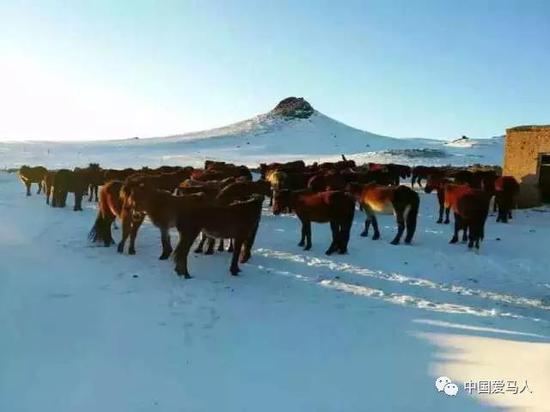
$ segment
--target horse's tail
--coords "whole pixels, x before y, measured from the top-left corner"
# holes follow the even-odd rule
[[[99,242],[103,242],[105,246],[109,246],[115,243],[112,237],[111,232],[111,226],[113,219],[105,216],[100,209],[93,227],[88,234],[88,239],[94,243]]]
[[[111,234],[111,225],[115,219],[115,217],[108,208],[108,206],[106,202],[106,196],[102,189],[100,196],[100,202],[98,206],[97,217],[95,221],[94,225],[88,234],[88,239],[93,242],[103,242],[105,246],[109,246],[115,243]],[[103,209],[107,208],[106,210]]]
[[[407,238],[409,241],[413,239],[412,238],[415,232],[417,224],[417,220],[419,209],[420,199],[419,195],[415,192],[414,192],[409,206],[409,210],[406,217]]]

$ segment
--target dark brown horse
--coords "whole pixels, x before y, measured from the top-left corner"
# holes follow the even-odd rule
[[[495,180],[494,186],[495,190],[495,203],[498,208],[497,222],[507,223],[512,217],[512,210],[514,207],[516,197],[519,192],[520,188],[519,184],[515,178],[511,176],[501,176]]]
[[[140,225],[143,220],[143,216],[147,215],[153,224],[159,228],[161,236],[162,252],[159,258],[161,260],[168,259],[172,252],[169,229],[175,227],[178,216],[181,211],[191,203],[195,202],[199,205],[206,205],[204,194],[200,193],[182,196],[178,196],[172,195],[169,191],[156,189],[143,183],[137,186],[133,186],[124,201],[124,207],[131,211],[126,216],[132,217],[132,221],[130,225],[127,219],[123,221],[123,232],[118,252],[122,252],[128,236],[131,235],[131,244],[135,244],[135,239],[137,235],[137,230],[136,226],[138,219]]]
[[[474,189],[467,185],[447,184],[445,190],[445,206],[451,208],[454,213],[455,221],[454,234],[449,243],[458,243],[459,231],[463,229],[463,241],[468,240],[468,247],[479,249],[480,245],[480,241],[484,239],[484,227],[488,215],[490,196],[484,190]]]
[[[25,165],[20,168],[19,173],[19,177],[26,187],[26,192],[27,196],[31,196],[31,187],[32,183],[36,183],[38,186],[37,194],[40,194],[42,189],[42,183],[44,178],[47,173],[47,169],[41,166],[31,167]]]
[[[287,210],[294,211],[302,223],[300,246],[304,246],[304,250],[310,250],[312,245],[311,232],[311,222],[325,223],[330,222],[332,234],[332,241],[325,253],[329,255],[336,251],[341,254],[347,253],[347,249],[355,208],[355,201],[353,197],[344,191],[336,191],[314,192],[307,190],[289,191],[291,190],[278,190],[274,192],[273,205],[273,212],[276,216]]]
[[[202,231],[208,236],[214,238],[234,238],[234,248],[230,268],[231,274],[236,276],[240,271],[238,264],[247,262],[251,255],[251,251],[260,221],[263,196],[254,195],[248,200],[234,202],[228,205],[207,204],[180,204],[176,225],[178,229],[180,239],[174,254],[176,265],[175,269],[178,275],[190,278],[187,262],[188,254],[191,246],[198,235]]]
[[[437,221],[438,225],[439,224],[443,223],[448,224],[450,223],[449,216],[450,212],[450,208],[445,206],[445,188],[447,184],[451,183],[450,179],[445,178],[443,173],[434,173],[428,176],[424,189],[425,193],[430,193],[434,190],[436,190],[439,207],[439,217]],[[445,219],[443,222],[443,216],[445,213]]]
[[[61,169],[55,173],[53,184],[53,196],[51,206],[61,208],[65,207],[68,193],[74,193],[74,211],[82,211],[82,198],[88,186],[88,181],[86,172],[82,169],[76,169],[73,171],[66,169]]]
[[[93,201],[98,202],[99,200],[98,194],[99,190],[99,186],[104,185],[105,181],[104,171],[100,167],[98,163],[90,163],[88,167],[85,170],[87,175],[88,183],[89,196],[88,201]]]
[[[371,222],[374,230],[373,240],[379,239],[380,235],[376,215],[377,212],[388,212],[392,210],[395,214],[397,222],[398,230],[396,236],[390,243],[394,245],[398,245],[405,229],[406,229],[405,243],[410,244],[416,229],[418,211],[419,209],[419,196],[415,191],[406,186],[393,186],[387,187],[371,183],[364,185],[350,184],[350,191],[354,194],[366,215],[365,226],[361,236],[367,237]]]

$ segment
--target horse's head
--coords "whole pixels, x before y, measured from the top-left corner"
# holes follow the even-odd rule
[[[274,215],[278,215],[282,213],[286,210],[290,209],[291,205],[291,190],[273,190],[273,200],[272,211]]]

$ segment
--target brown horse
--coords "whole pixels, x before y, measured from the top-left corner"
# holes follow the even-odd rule
[[[20,168],[19,173],[19,177],[26,187],[26,192],[27,196],[31,196],[31,187],[32,183],[36,183],[38,186],[37,194],[41,193],[43,179],[47,173],[47,169],[41,166],[31,167],[25,165]]]
[[[350,190],[356,197],[366,215],[365,226],[364,230],[360,236],[367,237],[371,222],[374,230],[373,240],[380,239],[380,234],[376,217],[376,212],[383,212],[393,210],[397,219],[398,230],[396,236],[390,243],[394,245],[398,245],[406,227],[406,232],[405,243],[410,244],[416,229],[418,211],[419,209],[419,195],[413,190],[407,186],[389,187],[378,185],[374,183],[370,183],[365,185],[351,184],[349,186]]]
[[[468,247],[479,249],[480,242],[484,237],[484,227],[488,214],[490,197],[487,192],[478,189],[474,189],[467,185],[447,184],[445,191],[445,206],[451,208],[454,213],[455,221],[454,234],[449,243],[454,243],[458,242],[459,231],[463,229],[463,241],[468,240]]]
[[[329,255],[336,251],[341,254],[347,253],[347,249],[355,208],[355,201],[353,197],[344,191],[335,191],[313,192],[309,190],[300,190],[296,191],[284,190],[278,190],[274,192],[273,212],[276,216],[287,210],[294,211],[302,223],[300,246],[304,246],[304,250],[310,250],[312,245],[311,232],[311,222],[325,223],[330,222],[332,234],[332,241],[325,253]]]
[[[497,222],[507,223],[512,217],[512,210],[514,206],[516,196],[519,192],[520,188],[519,184],[515,178],[511,176],[501,176],[495,180],[494,186],[495,192],[495,203],[498,208]]]
[[[250,258],[252,248],[260,221],[263,196],[254,195],[248,200],[234,202],[228,205],[206,204],[196,204],[181,205],[176,223],[179,233],[179,242],[174,253],[176,265],[175,269],[178,275],[190,278],[188,270],[187,259],[190,248],[196,238],[201,231],[211,238],[234,238],[234,248],[230,268],[231,274],[235,276],[241,271],[237,262],[244,263]]]
[[[424,189],[425,193],[430,193],[434,190],[436,190],[439,207],[439,217],[437,221],[438,225],[439,224],[443,223],[448,224],[450,223],[449,216],[450,212],[450,208],[445,206],[445,188],[447,184],[451,183],[451,181],[443,176],[445,175],[441,173],[433,173],[428,176]],[[445,219],[443,222],[443,214],[445,214]]]

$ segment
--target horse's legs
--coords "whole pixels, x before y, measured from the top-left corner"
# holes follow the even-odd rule
[[[132,227],[132,217],[130,211],[123,209],[120,217],[122,224],[122,232],[121,239],[117,247],[118,253],[123,253],[126,241],[130,235]]]
[[[399,244],[401,238],[404,231],[405,227],[404,208],[401,206],[396,206],[398,207],[394,207],[397,223],[398,228],[397,233],[394,239],[390,242],[393,246]]]
[[[372,238],[373,240],[377,240],[380,238],[380,234],[377,219],[376,217],[373,213],[371,216],[371,220],[374,231],[374,234]]]
[[[449,224],[450,222],[449,216],[450,212],[450,207],[446,207],[448,208],[445,208],[445,219],[444,224]]]
[[[298,246],[299,246],[303,247],[305,244],[306,235],[307,233],[306,224],[303,220],[302,222],[301,233],[301,238],[298,244]]]
[[[211,255],[214,253],[215,239],[216,238],[208,237],[207,242],[207,250],[203,253],[206,255]]]
[[[369,218],[368,214],[365,220],[364,226],[364,230],[361,232],[360,236],[365,237],[367,237],[371,221],[370,216]]]
[[[227,250],[227,252],[233,252],[234,248],[234,242],[232,237],[230,240],[229,238],[229,244]]]
[[[201,233],[201,237],[198,245],[194,251],[194,253],[202,253],[203,251],[203,247],[206,240],[206,237],[204,233],[202,231]]]
[[[440,190],[437,191],[437,195],[439,206],[439,217],[436,223],[441,224],[439,223],[443,223],[443,214],[445,209],[444,202],[444,192]],[[448,220],[448,215],[447,218]]]
[[[42,182],[38,182],[37,185],[38,183],[38,189],[36,193],[39,194],[41,194],[42,190]]]
[[[450,239],[450,243],[457,243],[458,241],[458,233],[462,226],[462,219],[460,215],[456,213],[454,213],[454,223],[455,221],[454,228],[454,234],[451,240]]]
[[[161,234],[162,252],[161,256],[159,258],[160,260],[164,260],[168,259],[171,254],[173,249],[172,248],[170,239],[169,228],[167,227],[161,227],[160,230]]]
[[[25,181],[26,190],[26,194],[27,196],[31,196],[31,182],[29,181]]]
[[[81,192],[76,192],[75,190],[74,197],[74,206],[73,210],[76,211],[82,211],[81,202],[82,204],[83,193]]]
[[[224,239],[225,238],[221,238],[220,240],[219,238],[219,244],[217,250],[217,251],[222,252],[225,250]]]
[[[462,242],[466,242],[468,239],[468,234],[471,230],[472,229],[472,225],[471,220],[466,221],[465,219],[462,219],[462,227],[463,231]]]
[[[326,255],[330,255],[339,248],[338,247],[338,246],[340,242],[340,228],[338,222],[334,220],[330,220],[330,224],[332,235],[332,241],[329,247],[326,251],[325,253]]]
[[[311,221],[307,220],[305,223],[306,229],[306,244],[304,250],[310,250],[312,245],[312,238],[311,225]]]
[[[340,224],[340,234],[339,253],[342,254],[346,254],[347,252],[347,247],[349,242],[351,227],[353,223],[353,215],[350,219],[345,221]]]
[[[234,240],[234,248],[230,267],[230,271],[233,276],[237,276],[240,271],[238,264],[239,257],[242,245],[243,245],[243,239],[237,236]]]
[[[146,215],[142,215],[142,216],[136,219],[132,219],[131,223],[130,236],[130,243],[129,247],[128,252],[131,255],[135,255],[136,253],[135,247],[135,243],[139,229],[143,222]],[[168,237],[168,241],[169,243],[169,239]]]
[[[254,243],[257,232],[259,225],[259,221],[254,228],[250,233],[248,237],[243,243],[243,249],[240,253],[240,263],[245,263],[250,259],[251,255],[251,249]]]
[[[191,247],[194,241],[200,232],[200,229],[194,228],[187,228],[184,230],[179,230],[179,241],[174,253],[175,257],[176,265],[175,270],[179,276],[183,276],[186,278],[191,278],[190,273],[189,275],[187,264],[188,254]]]

